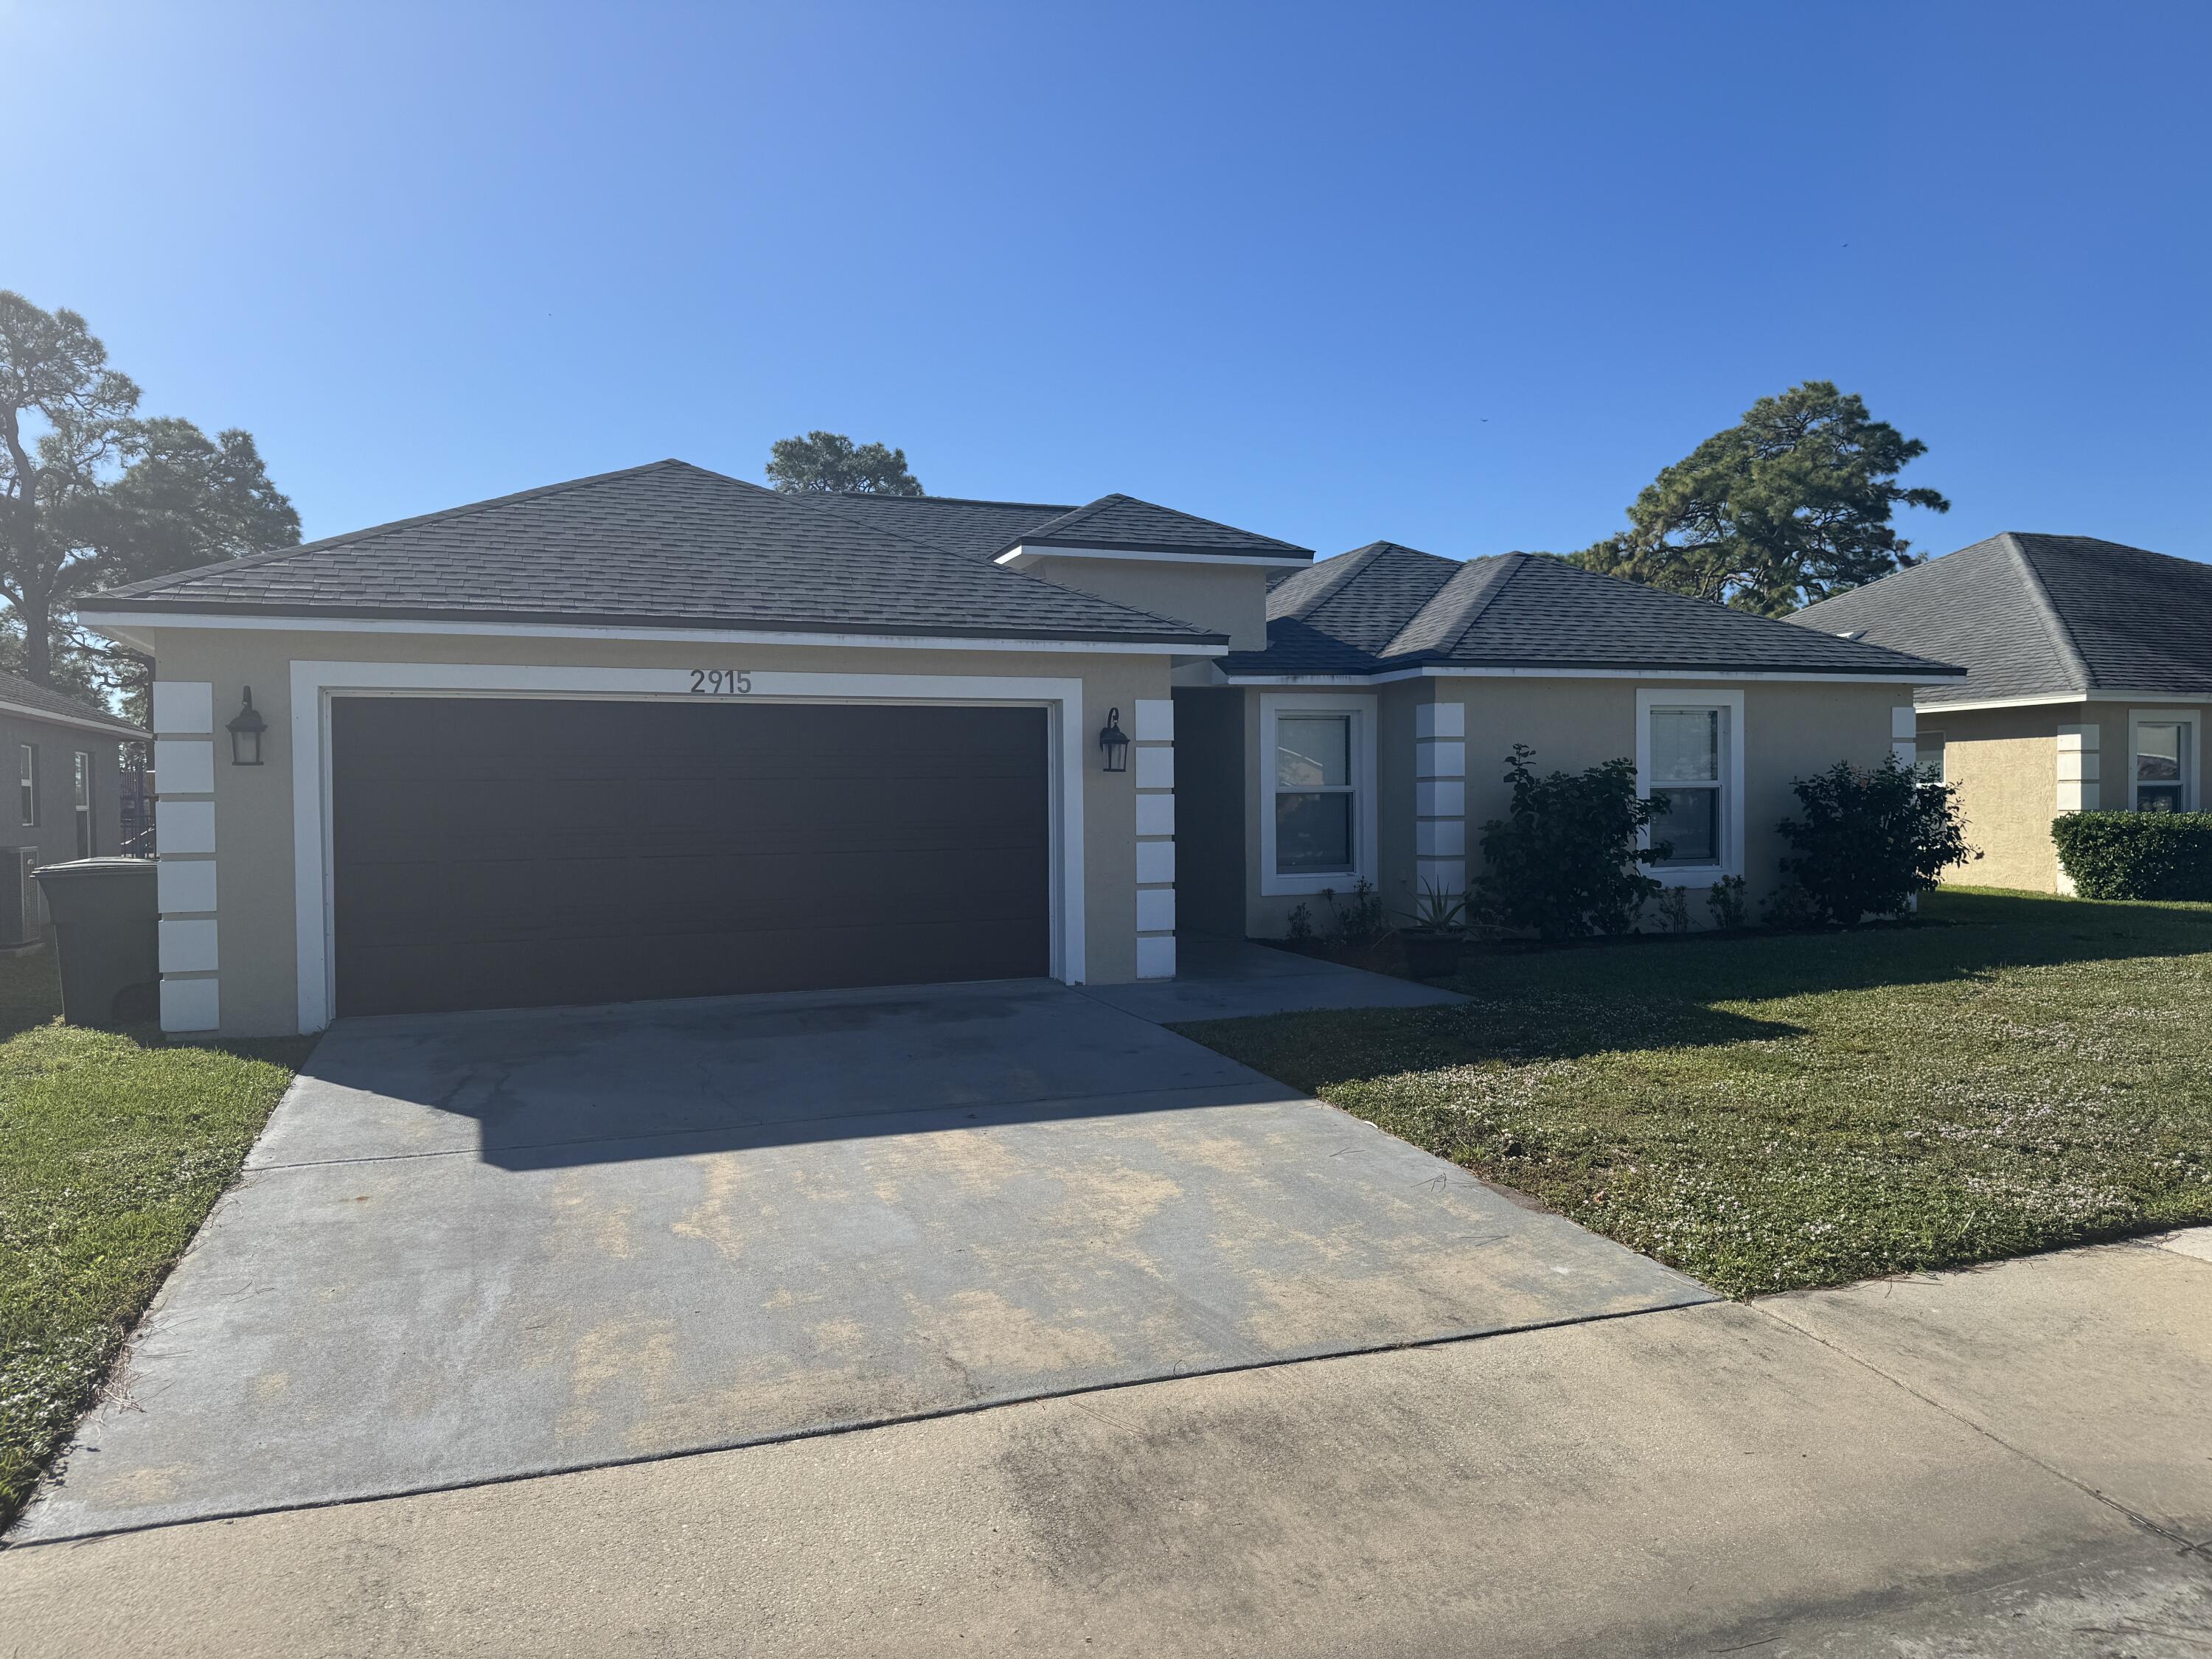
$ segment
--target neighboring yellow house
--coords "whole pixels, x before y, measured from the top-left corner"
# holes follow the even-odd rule
[[[1954,878],[2034,890],[2070,892],[2050,835],[2053,817],[2076,810],[2200,811],[2203,731],[2212,713],[2212,565],[2085,537],[2006,532],[1811,607],[1790,620],[1839,636],[1941,659],[1968,668],[1967,680],[1923,686],[1915,692],[1920,759],[1940,760],[1946,781],[1959,786],[1970,839],[1985,855]]]

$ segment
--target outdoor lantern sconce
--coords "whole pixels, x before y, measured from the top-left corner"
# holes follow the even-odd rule
[[[263,739],[268,724],[252,705],[250,686],[245,689],[241,710],[226,725],[231,738],[234,764],[257,766],[263,763]]]
[[[1118,708],[1110,709],[1107,724],[1099,732],[1098,743],[1103,755],[1103,770],[1109,773],[1121,773],[1127,770],[1130,740],[1118,725]]]

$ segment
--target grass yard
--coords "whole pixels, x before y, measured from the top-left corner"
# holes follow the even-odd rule
[[[14,1518],[42,1468],[91,1401],[130,1328],[235,1173],[312,1040],[165,1048],[155,1032],[129,1035],[61,1026],[52,949],[27,957],[0,958],[0,1528]]]
[[[1960,1264],[2212,1220],[2212,905],[2096,902],[1949,889],[1927,900],[1920,925],[1847,934],[1640,940],[1543,951],[1471,955],[1453,988],[1474,1000],[1443,1008],[1303,1014],[1179,1027],[1185,1034],[1737,1297]]]

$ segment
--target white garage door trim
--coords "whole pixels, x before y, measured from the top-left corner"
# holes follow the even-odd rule
[[[330,699],[335,695],[466,695],[689,702],[715,692],[694,692],[695,672],[688,669],[629,669],[548,665],[294,661],[290,679],[299,1021],[301,1031],[320,1030],[335,1018],[335,952],[331,845]],[[1070,985],[1083,982],[1085,952],[1082,681],[1076,678],[752,672],[744,676],[748,691],[719,693],[722,699],[751,702],[856,702],[1042,706],[1048,713],[1051,774],[1051,973]]]

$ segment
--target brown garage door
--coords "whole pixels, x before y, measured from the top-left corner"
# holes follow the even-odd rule
[[[1047,726],[1042,709],[351,697],[332,704],[334,909],[337,1012],[343,1014],[452,1010],[1043,975],[1048,955]]]

